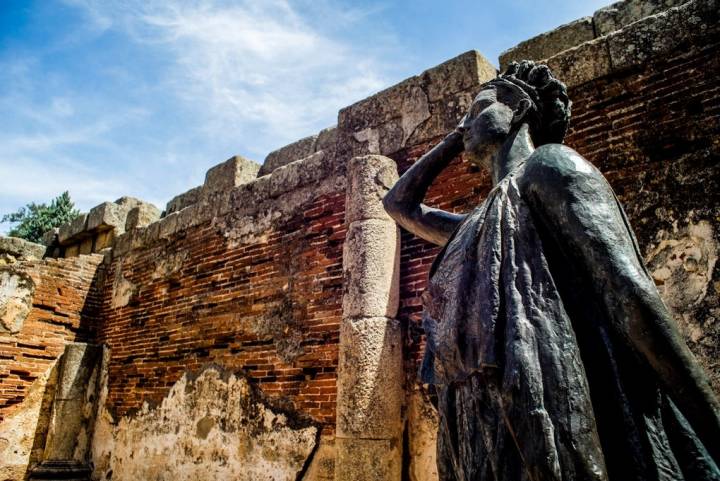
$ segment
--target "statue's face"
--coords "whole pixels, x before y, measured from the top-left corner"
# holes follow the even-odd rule
[[[514,113],[512,108],[497,99],[497,91],[495,86],[489,85],[479,93],[469,110],[467,118],[461,127],[462,131],[466,157],[472,162],[482,167],[489,168],[492,157],[500,148],[510,132]]]

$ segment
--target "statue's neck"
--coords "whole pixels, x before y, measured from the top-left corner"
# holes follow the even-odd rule
[[[497,153],[492,159],[491,171],[493,184],[494,186],[510,173],[514,171],[532,154],[535,149],[529,133],[529,125],[526,123],[521,125],[518,129],[513,130]]]

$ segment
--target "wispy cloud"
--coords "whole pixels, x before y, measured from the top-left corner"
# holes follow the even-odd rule
[[[0,52],[0,107],[6,115],[0,122],[0,215],[31,201],[45,201],[67,189],[82,210],[123,195],[134,195],[163,206],[169,198],[201,182],[207,168],[239,153],[259,161],[271,150],[335,123],[337,110],[388,85],[392,65],[383,61],[387,53],[374,46],[377,37],[365,21],[382,7],[351,8],[322,0],[262,0],[64,0],[65,10],[75,14],[67,28],[58,28],[49,41],[20,52]],[[361,27],[367,35],[348,35]],[[383,45],[395,45],[390,34]],[[53,17],[52,6],[43,15]]]
[[[148,48],[163,51],[170,65],[158,80],[202,118],[202,128],[206,134],[221,138],[243,139],[243,132],[253,131],[246,147],[258,154],[310,133],[322,123],[331,123],[338,109],[388,85],[377,52],[368,54],[363,45],[356,47],[317,26],[317,14],[323,14],[328,24],[349,23],[357,20],[368,13],[337,8],[333,10],[324,3],[314,9],[306,5],[301,14],[289,1],[277,0],[228,2],[216,1],[136,1],[72,0],[72,4],[82,6],[99,25],[121,31]]]

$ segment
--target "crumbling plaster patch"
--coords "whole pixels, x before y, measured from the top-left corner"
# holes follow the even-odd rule
[[[0,272],[0,332],[18,333],[22,328],[23,324],[31,309],[35,290],[35,283],[31,277],[25,273],[9,268],[3,268]]]
[[[720,243],[711,223],[706,220],[691,220],[696,216],[691,211],[683,223],[675,221],[671,230],[658,231],[655,242],[649,248],[646,257],[648,268],[664,301],[675,318],[681,332],[710,377],[711,382],[716,389],[720,386],[720,375],[718,375],[718,342],[720,335],[720,276],[717,270],[717,262]]]
[[[122,261],[119,261],[116,266],[112,289],[111,308],[120,308],[128,305],[132,297],[137,292],[137,287],[123,276]]]
[[[186,373],[172,388],[161,404],[153,409],[146,404],[136,415],[123,417],[116,422],[105,408],[98,417],[93,445],[94,480],[194,481],[198,479],[230,479],[244,481],[294,481],[314,449],[318,430],[311,423],[273,409],[244,378],[222,372],[219,368],[209,367],[194,379]],[[107,394],[105,386],[100,398],[103,405]]]
[[[25,479],[26,472],[33,462],[41,458],[44,445],[42,442],[36,442],[36,438],[42,435],[47,426],[49,414],[49,406],[45,402],[48,391],[52,391],[57,380],[57,372],[55,361],[43,374],[33,382],[23,402],[17,405],[13,409],[0,425],[0,478],[4,481],[21,481]]]
[[[690,224],[685,228],[666,239],[662,239],[648,256],[648,265],[661,295],[670,308],[677,312],[682,312],[696,305],[704,299],[711,281],[713,270],[716,264],[718,247],[713,237],[713,229],[709,222],[701,221],[696,224]]]
[[[432,404],[426,391],[415,385],[413,390],[408,396],[407,418],[409,462],[408,473],[410,481],[438,481],[439,477],[437,466],[437,437],[439,418],[436,408]]]

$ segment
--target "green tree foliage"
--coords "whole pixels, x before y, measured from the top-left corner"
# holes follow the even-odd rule
[[[0,222],[5,222],[18,223],[8,233],[9,236],[22,238],[37,243],[41,243],[43,234],[54,227],[59,226],[72,220],[79,214],[78,210],[74,208],[74,204],[70,198],[69,193],[66,191],[51,201],[49,205],[42,203],[43,204],[30,203],[20,209],[16,212],[4,215]]]

